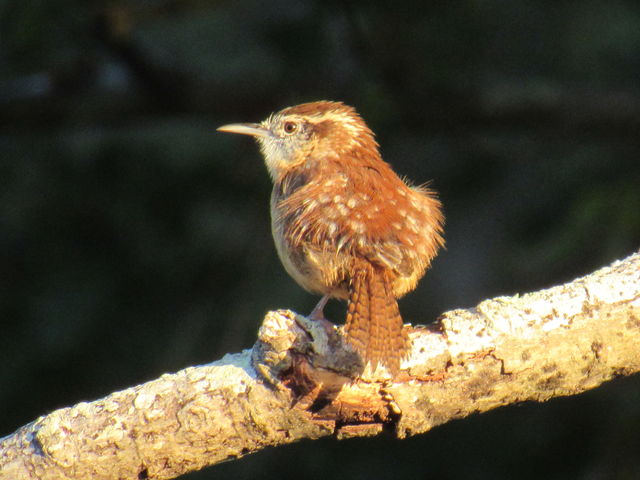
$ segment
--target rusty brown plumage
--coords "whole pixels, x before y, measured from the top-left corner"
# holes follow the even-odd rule
[[[393,290],[391,275],[387,270],[360,258],[354,261],[352,275],[350,281],[347,314],[345,329],[347,337],[356,350],[361,353],[362,357],[373,365],[380,363],[385,364],[393,374],[399,370],[401,360],[407,352],[408,344],[408,339]]]
[[[402,180],[381,157],[373,134],[353,108],[337,102],[313,102],[285,109],[259,124],[237,124],[220,127],[222,131],[252,135],[257,138],[274,183],[271,202],[272,230],[278,253],[288,273],[302,286],[311,292],[349,301],[345,331],[347,339],[372,370],[382,364],[393,374],[398,372],[401,360],[409,347],[396,299],[413,290],[443,243],[441,205],[431,190],[423,187],[412,187]]]

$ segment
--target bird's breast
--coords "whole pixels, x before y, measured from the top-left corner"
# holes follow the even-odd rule
[[[309,292],[341,298],[348,298],[347,286],[345,281],[350,259],[348,255],[340,254],[333,249],[320,248],[317,244],[291,236],[296,224],[301,221],[298,215],[292,214],[282,207],[282,194],[274,188],[271,201],[271,219],[272,233],[278,255],[286,271],[298,284]]]

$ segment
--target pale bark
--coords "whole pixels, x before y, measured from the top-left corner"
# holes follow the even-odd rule
[[[339,437],[376,434],[387,423],[399,438],[425,432],[452,419],[523,401],[544,401],[553,397],[581,393],[617,376],[630,375],[640,370],[640,253],[568,284],[522,296],[494,298],[483,302],[473,309],[448,311],[433,326],[412,328],[413,350],[403,367],[407,373],[394,381],[352,381],[354,358],[335,332],[286,310],[267,314],[254,349],[228,355],[213,364],[189,368],[100,399],[51,412],[0,440],[0,479],[165,479],[262,449],[303,439],[332,435]]]

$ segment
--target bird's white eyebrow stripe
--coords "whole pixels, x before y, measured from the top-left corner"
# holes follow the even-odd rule
[[[319,124],[326,121],[340,123],[340,126],[347,129],[354,136],[360,135],[364,130],[363,126],[352,116],[337,112],[330,111],[312,115],[306,118],[317,120],[310,123]]]

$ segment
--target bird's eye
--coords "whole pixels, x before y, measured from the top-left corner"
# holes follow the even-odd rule
[[[288,134],[292,134],[296,132],[298,128],[298,124],[295,122],[291,121],[287,121],[286,123],[285,121],[283,128],[285,133]]]

